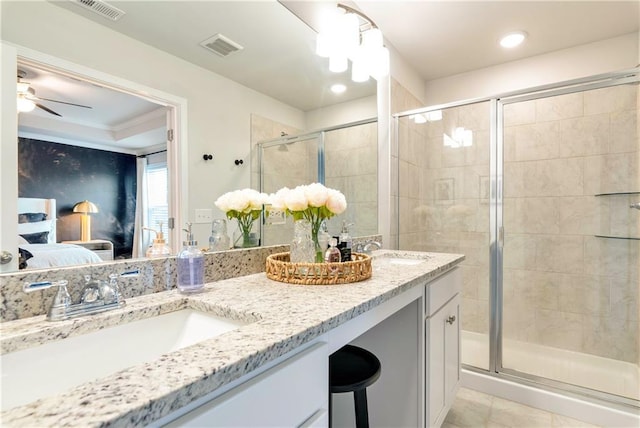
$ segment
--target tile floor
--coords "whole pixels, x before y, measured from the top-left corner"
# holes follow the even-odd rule
[[[457,395],[453,406],[443,423],[442,428],[504,428],[508,427],[519,428],[568,428],[573,427],[592,428],[597,426],[577,420],[517,403],[461,387]]]

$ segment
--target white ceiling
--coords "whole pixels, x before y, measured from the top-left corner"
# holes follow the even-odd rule
[[[560,1],[459,1],[452,0],[428,1],[366,1],[356,1],[361,9],[379,26],[386,38],[417,71],[425,81],[508,62],[515,60],[631,33],[638,31],[640,19],[640,1],[592,1],[588,0]],[[500,47],[497,42],[501,36],[515,30],[524,30],[530,35],[523,45],[515,49],[507,50]]]
[[[145,147],[158,145],[165,142],[166,115],[164,107],[125,93],[112,90],[83,81],[24,64],[19,64],[17,68],[26,74],[21,80],[29,83],[34,90],[36,97],[49,99],[35,101],[62,116],[58,117],[38,107],[31,112],[19,114],[19,132],[21,137],[36,138],[44,138],[58,142],[84,145],[88,147],[117,147],[122,150],[134,153]],[[89,106],[91,109],[65,104],[72,103]]]
[[[357,85],[350,82],[349,73],[330,74],[326,59],[315,56],[315,32],[277,1],[108,1],[127,13],[115,23],[68,1],[55,1],[56,4],[68,10],[228,78],[305,111],[375,93],[375,82]],[[382,29],[386,39],[425,80],[451,75],[639,31],[639,1],[378,1],[359,0],[354,3]],[[34,75],[27,78],[40,96],[94,106],[93,111],[52,103],[45,104],[64,115],[64,120],[76,126],[90,126],[117,135],[135,116],[145,121],[157,105],[70,79],[55,82],[56,75],[30,70]],[[243,50],[222,58],[198,45],[216,33],[221,33],[243,46]],[[525,30],[530,36],[522,48],[506,51],[497,45],[500,34],[513,30]],[[347,93],[337,98],[327,90],[331,83],[341,82],[350,85]],[[22,116],[21,122],[32,122],[37,117],[44,121],[61,120],[41,111]],[[283,1],[289,7],[296,8],[332,4],[336,2],[315,2]],[[83,101],[90,91],[91,101]],[[118,109],[110,109],[108,105],[117,105]]]

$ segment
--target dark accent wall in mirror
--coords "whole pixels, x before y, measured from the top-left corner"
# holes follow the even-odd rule
[[[56,224],[58,242],[80,239],[80,215],[73,212],[73,205],[83,200],[88,200],[97,205],[99,212],[91,215],[91,238],[113,241],[115,258],[130,258],[132,254],[133,238],[133,229],[135,218],[137,177],[136,170],[136,156],[132,155],[25,138],[19,138],[18,151],[18,185],[19,197],[56,199],[58,220]]]

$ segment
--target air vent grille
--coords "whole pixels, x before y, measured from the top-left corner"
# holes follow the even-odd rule
[[[222,35],[218,33],[206,40],[200,43],[200,45],[209,50],[215,53],[220,56],[225,57],[235,52],[242,50],[243,48],[241,45]]]
[[[123,16],[125,12],[103,1],[99,0],[73,0],[75,4],[79,5],[92,11],[106,18],[111,20],[116,21]]]

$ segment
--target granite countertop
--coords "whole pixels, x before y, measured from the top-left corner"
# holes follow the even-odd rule
[[[128,299],[125,308],[67,321],[48,322],[41,316],[0,323],[0,349],[3,354],[110,326],[184,308],[198,309],[249,323],[240,328],[162,356],[155,360],[129,368],[71,389],[64,393],[5,411],[0,414],[0,420],[3,427],[46,426],[136,426],[145,425],[170,413],[252,371],[415,286],[448,270],[463,260],[465,256],[454,254],[407,252],[381,250],[375,252],[372,278],[358,283],[322,286],[291,285],[270,280],[262,273],[229,279],[207,284],[204,292],[187,296],[173,290]],[[391,258],[415,259],[426,258],[422,263],[390,263]]]

